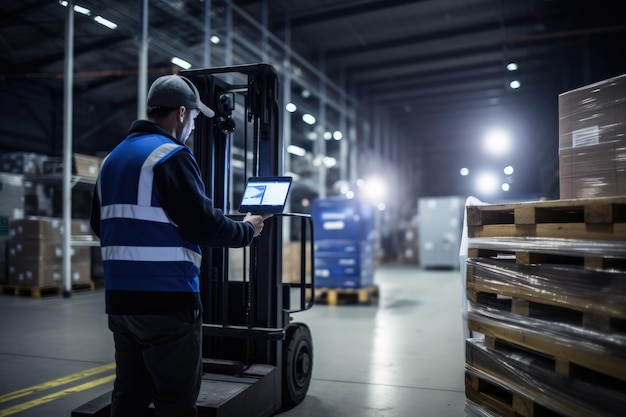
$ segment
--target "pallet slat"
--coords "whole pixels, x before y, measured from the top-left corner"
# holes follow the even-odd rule
[[[330,305],[357,304],[369,304],[374,303],[377,301],[379,294],[379,286],[374,285],[363,288],[315,288],[315,302]],[[310,293],[306,295],[310,298]]]
[[[589,342],[585,344],[562,335],[558,337],[526,326],[516,326],[505,323],[470,312],[468,322],[469,329],[484,335],[491,345],[500,340],[540,354],[552,357],[558,365],[555,371],[568,374],[572,368],[580,367],[585,368],[600,374],[626,382],[626,357],[615,355]]]
[[[529,203],[523,203],[477,206],[467,206],[468,237],[483,237],[508,236],[513,237],[525,236],[582,239],[622,240],[626,239],[626,197],[608,197],[606,198],[544,201]]]
[[[63,294],[64,287],[62,285],[58,285],[41,287],[29,287],[10,285],[0,285],[0,294],[6,295],[25,296],[36,298],[40,298],[46,296],[59,296]],[[95,291],[95,284],[91,281],[90,283],[74,284],[71,286],[73,291]]]
[[[622,394],[624,386],[611,381],[600,382],[555,373],[550,367],[550,361],[544,357],[520,350],[511,345],[498,345],[494,347],[487,347],[481,339],[467,339],[466,344],[466,381],[474,398],[480,401],[487,396],[493,408],[503,409],[508,412],[515,412],[523,416],[552,415],[556,414],[571,417],[582,417],[593,416],[616,417],[621,416],[626,405],[626,400]]]

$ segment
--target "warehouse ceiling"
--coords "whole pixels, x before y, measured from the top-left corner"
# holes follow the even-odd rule
[[[283,53],[279,41],[291,45],[294,65],[301,69],[302,83],[295,82],[294,94],[312,86],[314,95],[322,73],[333,87],[344,90],[358,101],[357,123],[369,126],[376,120],[382,125],[372,142],[394,136],[393,146],[406,158],[414,159],[423,194],[459,193],[451,184],[455,178],[440,172],[445,165],[457,174],[460,166],[477,167],[486,163],[478,142],[489,126],[506,126],[512,130],[518,146],[509,162],[527,167],[527,184],[520,181],[519,192],[553,194],[558,142],[558,93],[626,72],[626,18],[619,0],[273,0],[234,0],[230,2],[211,0],[211,32],[244,46],[231,57],[234,65],[262,60],[251,41],[262,37],[254,20],[269,29],[267,61],[282,68]],[[3,100],[0,133],[0,151],[26,150],[51,154],[61,153],[65,24],[67,9],[54,0],[1,1],[0,6],[0,96]],[[118,142],[137,113],[137,74],[141,8],[139,0],[76,0],[74,4],[89,9],[89,16],[76,13],[74,45],[74,150],[92,154],[108,150]],[[148,66],[150,79],[172,71],[171,56],[180,55],[199,68],[204,64],[203,0],[150,0],[150,49]],[[223,65],[225,50],[222,43],[212,46],[211,65]],[[118,24],[114,30],[93,22],[98,15]],[[506,70],[509,63],[517,63],[517,71]],[[520,88],[512,89],[510,82],[519,80]],[[232,20],[227,19],[229,8],[234,11]],[[364,144],[365,152],[376,145]],[[304,60],[316,69],[307,70]]]

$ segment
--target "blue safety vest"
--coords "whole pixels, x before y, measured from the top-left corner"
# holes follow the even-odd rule
[[[199,292],[199,278],[201,255],[200,247],[185,240],[178,228],[169,218],[163,209],[158,194],[154,188],[154,169],[175,154],[189,149],[163,136],[156,134],[132,133],[108,155],[103,162],[98,182],[97,189],[101,205],[101,244],[106,290],[122,291],[179,292]]]

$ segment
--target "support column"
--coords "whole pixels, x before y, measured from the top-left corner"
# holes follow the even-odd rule
[[[142,24],[141,29],[141,34],[139,48],[138,75],[137,109],[137,119],[146,119],[146,113],[147,82],[148,64],[148,21],[148,0],[141,0],[140,7],[140,16]]]
[[[72,189],[71,179],[72,173],[72,151],[73,145],[72,141],[73,129],[73,69],[74,47],[74,5],[73,0],[69,0],[67,7],[65,42],[64,83],[64,94],[63,113],[64,117],[63,128],[63,221],[64,225],[63,242],[63,293],[64,297],[70,297],[72,292],[71,271],[71,219],[72,203],[71,199]]]
[[[211,27],[211,0],[204,0],[204,25],[203,23],[204,31],[203,54],[203,68],[209,68],[211,65],[211,50],[210,41],[212,28]]]

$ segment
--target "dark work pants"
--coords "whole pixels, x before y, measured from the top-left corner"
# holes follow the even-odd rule
[[[202,372],[201,341],[201,317],[198,311],[190,310],[176,313],[152,315],[109,315],[109,328],[113,333],[115,345],[116,374],[111,405],[111,417],[141,417],[145,416],[150,403],[154,401],[156,417],[196,417],[196,402],[198,397]]]

